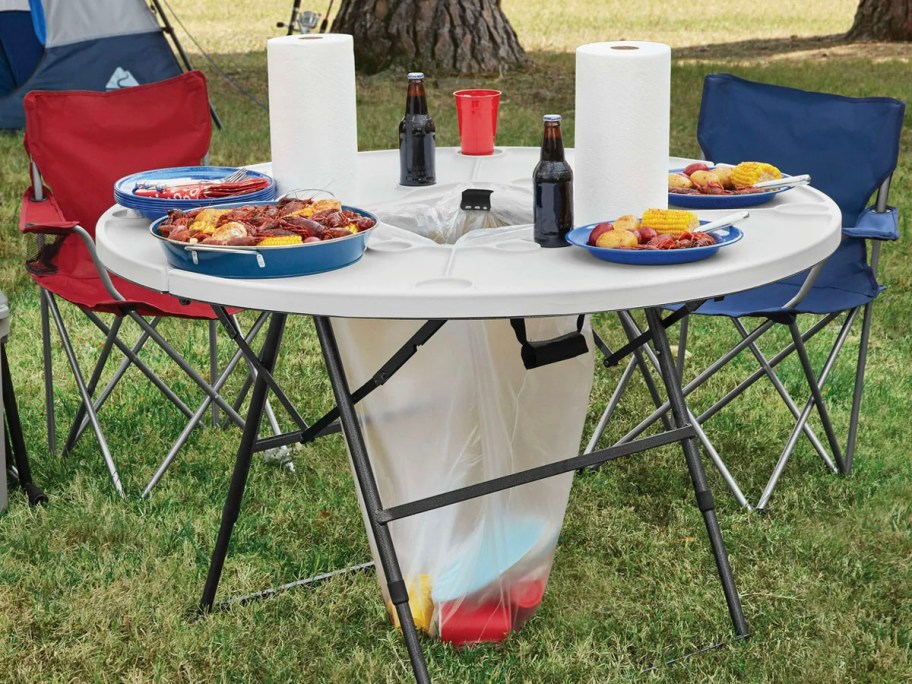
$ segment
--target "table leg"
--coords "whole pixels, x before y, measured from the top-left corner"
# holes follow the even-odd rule
[[[238,516],[248,476],[255,443],[256,443],[268,392],[268,387],[264,374],[259,374],[255,382],[242,437],[239,447],[226,501],[223,508],[221,523],[199,606],[199,612],[206,613],[212,609],[234,526]],[[274,370],[286,319],[286,314],[274,313],[271,317],[269,326],[260,357],[263,365],[271,374]]]
[[[730,615],[736,632],[739,637],[749,636],[749,630],[745,619],[726,550],[714,508],[714,503],[693,437],[689,437],[681,442],[685,458],[695,491],[697,504],[703,516]],[[665,330],[661,324],[661,312],[657,309],[647,309],[646,314],[649,327],[652,331],[661,372],[669,399],[675,425],[680,428],[687,424],[688,410]]]
[[[378,488],[369,459],[352,397],[330,320],[325,317],[313,317],[327,370],[360,489],[365,503],[372,532],[387,582],[391,601],[395,606],[403,634],[416,682],[420,684],[431,682],[408,601],[408,594],[388,526],[377,521],[377,514],[383,510]]]

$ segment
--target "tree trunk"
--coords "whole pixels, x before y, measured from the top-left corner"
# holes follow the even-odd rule
[[[530,63],[515,32],[501,9],[499,0],[343,0],[332,26],[332,32],[353,34],[356,63],[359,70],[371,74],[393,66],[436,74],[445,73],[486,73],[501,72],[511,67]]]
[[[846,36],[851,40],[906,41],[912,41],[912,0],[860,0],[853,25]]]

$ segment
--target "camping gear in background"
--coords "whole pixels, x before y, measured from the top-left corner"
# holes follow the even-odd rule
[[[435,143],[435,125],[428,111],[424,82],[424,74],[420,72],[408,73],[408,86],[405,113],[399,125],[400,184],[406,186],[417,186],[432,185],[436,182]]]
[[[0,290],[0,405],[2,409],[0,417],[0,511],[5,510],[8,502],[7,472],[15,479],[26,494],[30,505],[36,505],[47,501],[47,496],[33,484],[17,405],[13,388],[6,347],[9,334],[9,307],[4,293]],[[14,463],[10,462],[10,457],[14,457]]]
[[[158,21],[144,0],[0,0],[0,129],[24,128],[23,97],[32,90],[82,90],[103,91],[156,82],[180,74],[182,70],[171,49]],[[160,18],[168,21],[158,8]]]
[[[569,246],[564,237],[574,228],[573,211],[573,173],[565,157],[560,125],[562,116],[554,114],[544,115],[544,127],[540,160],[533,172],[534,241],[543,247],[552,248]]]

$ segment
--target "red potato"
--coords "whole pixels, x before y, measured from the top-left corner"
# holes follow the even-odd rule
[[[639,242],[641,244],[645,244],[649,242],[652,238],[656,237],[657,233],[654,229],[648,226],[641,226],[637,231]]]
[[[590,233],[588,244],[591,246],[596,246],[596,242],[599,236],[608,231],[614,230],[611,222],[603,222],[595,226]]]
[[[708,166],[704,163],[700,162],[696,162],[689,165],[683,170],[684,175],[690,177],[691,174],[697,171],[708,171]]]

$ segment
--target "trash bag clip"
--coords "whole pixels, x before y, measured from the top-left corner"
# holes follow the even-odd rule
[[[461,209],[467,210],[491,211],[491,195],[494,190],[475,188],[468,188],[462,192],[460,205]]]
[[[588,348],[585,338],[582,333],[584,315],[580,315],[577,320],[577,330],[548,340],[534,341],[528,341],[524,319],[509,319],[517,339],[521,346],[521,356],[524,366],[528,370],[573,358],[586,353]]]

